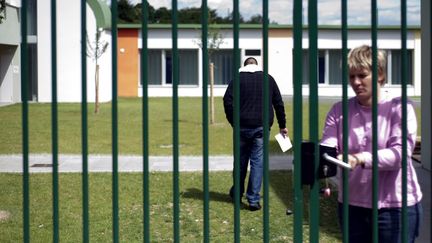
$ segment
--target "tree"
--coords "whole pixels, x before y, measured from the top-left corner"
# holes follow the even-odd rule
[[[263,23],[263,19],[261,15],[259,14],[258,14],[251,16],[251,18],[245,23],[255,24],[259,24]]]
[[[212,61],[212,55],[215,51],[219,49],[220,45],[224,43],[223,36],[218,28],[216,28],[214,24],[210,24],[209,27],[207,34],[208,34],[207,44],[208,52],[209,63],[210,87],[210,115],[211,113],[210,120],[210,124],[214,124],[215,120],[214,95],[213,96],[214,84],[214,64]],[[196,43],[201,49],[203,48],[202,37],[196,41]],[[212,15],[209,11],[209,23],[213,22],[213,20]],[[218,15],[213,15],[213,16],[217,16]]]
[[[120,21],[120,22],[129,23],[139,22],[140,20],[140,12],[137,12],[137,10],[133,4],[128,1],[130,0],[119,0],[118,3],[118,17]]]
[[[201,15],[201,8],[183,8],[185,9],[180,9],[178,12],[178,17],[179,23],[190,24],[196,23],[200,23]]]
[[[147,2],[148,18],[148,22],[151,23],[156,23],[154,22],[155,18],[155,11],[156,11],[154,7],[152,6]],[[141,8],[142,4],[141,3],[137,3],[139,4],[136,4],[134,8],[135,8],[136,13],[140,16],[142,11]],[[139,21],[140,22],[141,22],[140,18]]]
[[[4,21],[2,20],[6,18],[6,1],[4,0],[0,0],[0,24]]]
[[[141,3],[136,4],[135,6],[128,0],[118,0],[118,12],[119,19],[121,23],[140,23],[141,21],[140,17],[141,13]],[[170,24],[172,22],[171,9],[163,7],[156,9],[147,2],[148,6],[148,22],[151,23]],[[182,24],[197,24],[201,23],[201,8],[197,7],[192,7],[188,8],[178,9],[178,22]],[[208,12],[209,19],[211,19],[213,24],[231,24],[233,21],[233,13],[231,12],[228,16],[222,17],[218,15],[216,9],[210,9],[209,7]],[[239,23],[243,23],[258,24],[262,23],[262,16],[259,14],[253,15],[250,19],[246,21],[240,13],[239,19]]]
[[[160,9],[155,10],[154,19],[154,23],[171,23],[171,11],[168,9],[164,7],[158,8]]]
[[[104,29],[98,28],[95,35],[95,41],[94,39],[91,43],[87,35],[87,56],[91,58],[95,63],[95,113],[98,113],[99,109],[99,65],[98,61],[101,56],[106,52],[108,45],[107,41],[102,41],[101,38],[101,34],[103,30]]]

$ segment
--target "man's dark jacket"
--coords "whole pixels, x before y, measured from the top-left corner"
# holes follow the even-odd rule
[[[251,128],[263,126],[262,120],[263,118],[263,97],[263,82],[264,73],[260,70],[255,72],[240,72],[240,126]],[[272,127],[274,116],[273,107],[276,112],[279,128],[286,128],[286,123],[284,105],[279,89],[275,81],[271,75],[268,75],[269,91],[269,127]],[[233,88],[233,81],[231,81],[225,93],[223,100],[226,117],[230,124],[233,126],[233,115],[234,101],[233,97],[234,93]]]

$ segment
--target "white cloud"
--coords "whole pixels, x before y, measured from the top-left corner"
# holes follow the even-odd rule
[[[164,7],[171,8],[171,0],[158,0],[154,1],[148,1],[150,4],[151,5],[156,9],[161,8],[159,7]],[[140,0],[139,2],[141,2]]]
[[[340,25],[341,0],[318,0],[318,17],[319,24],[336,25]],[[348,23],[354,25],[370,25],[371,19],[370,0],[348,1]],[[274,21],[280,24],[292,24],[293,1],[279,0],[269,1],[269,15],[270,21]],[[379,24],[387,25],[392,24],[396,25],[400,24],[400,1],[390,0],[379,0],[378,7]],[[240,1],[240,12],[243,17],[247,19],[256,14],[262,14],[262,0],[250,0],[248,1]],[[420,24],[420,0],[407,0],[408,9],[407,14],[408,20],[408,24]],[[213,9],[216,9],[219,15],[224,16],[233,11],[233,4],[232,0],[208,0],[208,6]],[[201,0],[178,0],[178,8],[193,7],[201,7]],[[155,8],[164,7],[171,8],[171,0],[149,0],[149,3]],[[303,9],[305,23],[307,20],[307,1],[303,0]],[[133,4],[141,2],[141,0],[130,0]]]

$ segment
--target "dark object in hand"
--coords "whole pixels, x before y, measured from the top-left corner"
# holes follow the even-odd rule
[[[316,180],[335,176],[337,172],[337,166],[334,164],[329,162],[323,158],[323,154],[326,153],[330,156],[336,158],[337,154],[336,152],[336,148],[322,145],[319,145],[319,165],[316,177],[315,172],[315,144],[312,142],[303,142],[301,148],[302,149],[301,154],[301,165],[302,185],[312,185]]]

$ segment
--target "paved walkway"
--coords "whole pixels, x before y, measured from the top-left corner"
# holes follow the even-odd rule
[[[416,168],[419,180],[424,196],[422,202],[424,210],[423,220],[420,235],[416,242],[422,243],[431,242],[430,238],[431,212],[431,172],[423,169],[420,164],[416,163]],[[47,173],[52,171],[52,158],[50,154],[31,154],[29,157],[29,168],[31,173]],[[59,157],[59,172],[71,172],[78,173],[82,171],[82,155],[67,155],[61,154]],[[0,173],[22,173],[22,155],[0,155]],[[119,172],[140,172],[143,168],[143,160],[141,156],[122,156],[118,156],[118,166]],[[112,172],[112,159],[111,155],[89,155],[89,171],[94,172]],[[202,171],[203,158],[199,156],[183,156],[179,158],[179,171]],[[149,170],[166,172],[171,171],[173,162],[172,157],[164,156],[151,156],[149,159]],[[214,171],[228,171],[232,170],[232,156],[209,156],[209,170]],[[292,156],[288,155],[286,156],[271,156],[269,159],[269,166],[271,170],[284,169],[292,169]]]
[[[48,154],[31,154],[29,157],[29,169],[31,173],[44,172],[52,172],[52,155]],[[62,154],[58,156],[59,166],[59,172],[82,172],[82,155],[66,155]],[[137,156],[133,155],[127,156],[118,156],[118,168],[119,172],[138,172],[143,170],[143,160],[142,156]],[[111,155],[89,155],[88,161],[88,170],[94,172],[108,172],[112,171],[112,159]],[[13,172],[17,173],[22,172],[22,155],[0,155],[0,172]],[[149,171],[172,171],[173,167],[173,161],[172,157],[164,156],[151,156],[149,159]],[[203,166],[203,158],[200,156],[183,156],[179,158],[179,171],[201,171]],[[214,171],[219,171],[232,170],[232,156],[211,156],[209,159],[209,170]],[[269,165],[271,170],[280,169],[291,169],[292,165],[292,156],[271,156],[269,159]]]

